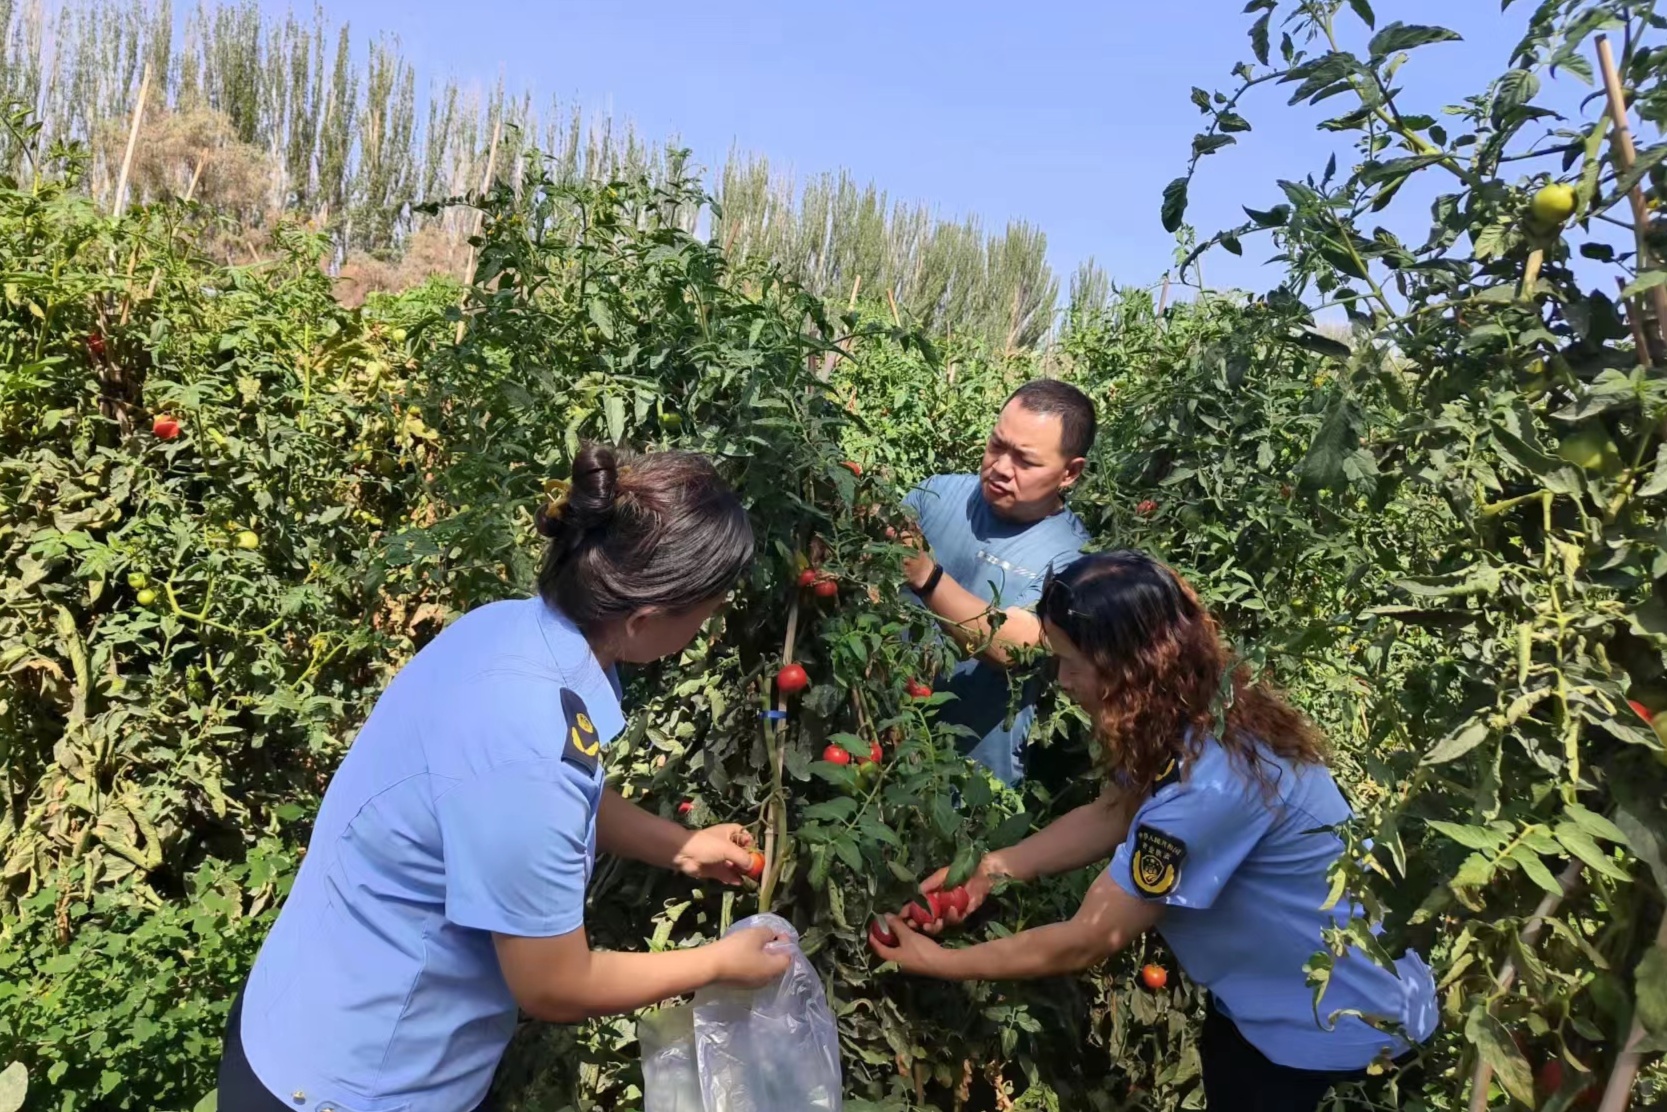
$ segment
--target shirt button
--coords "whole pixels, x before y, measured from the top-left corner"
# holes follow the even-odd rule
[[[304,1104],[306,1100],[306,1096],[303,1091],[297,1090],[292,1093],[292,1099],[295,1104]]]

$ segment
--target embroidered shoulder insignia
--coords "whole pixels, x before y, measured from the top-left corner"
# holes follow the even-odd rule
[[[1180,772],[1178,763],[1175,758],[1171,758],[1158,776],[1153,785],[1151,794],[1155,794],[1163,788],[1180,781]]]
[[[560,698],[565,721],[566,737],[562,755],[563,760],[573,764],[588,773],[594,773],[599,763],[600,739],[581,696],[570,689],[562,688]]]
[[[1176,887],[1187,850],[1184,842],[1146,826],[1136,828],[1131,859],[1131,873],[1134,884],[1142,894],[1152,897],[1160,897],[1168,894]]]

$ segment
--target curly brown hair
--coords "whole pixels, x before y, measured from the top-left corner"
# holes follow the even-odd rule
[[[1215,736],[1231,758],[1267,791],[1273,789],[1261,751],[1301,764],[1325,764],[1328,749],[1320,731],[1277,690],[1231,658],[1215,622],[1192,587],[1172,569],[1143,553],[1124,550],[1087,555],[1047,581],[1037,613],[1056,627],[1090,660],[1101,683],[1097,728],[1103,742],[1103,769],[1109,779],[1143,796],[1180,756],[1197,757],[1207,739]],[[1227,727],[1217,733],[1223,709]]]

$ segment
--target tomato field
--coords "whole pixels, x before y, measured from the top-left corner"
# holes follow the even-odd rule
[[[911,684],[934,669],[919,612],[901,598],[900,499],[920,477],[975,467],[982,433],[1011,387],[1040,373],[1068,378],[1100,407],[1101,439],[1072,503],[1101,546],[1148,548],[1197,582],[1244,656],[1272,674],[1325,730],[1356,818],[1338,875],[1388,927],[1379,939],[1359,920],[1337,936],[1385,959],[1409,943],[1430,956],[1441,989],[1442,1027],[1427,1050],[1424,1108],[1645,1108],[1667,1103],[1667,748],[1648,720],[1667,709],[1667,214],[1667,22],[1647,0],[1521,1],[1522,41],[1460,106],[1427,104],[1401,67],[1453,33],[1381,19],[1366,0],[1251,0],[1246,59],[1223,92],[1193,91],[1201,122],[1188,164],[1150,211],[1182,240],[1175,290],[1208,250],[1274,254],[1284,276],[1267,292],[1119,289],[1074,302],[1045,337],[1016,320],[957,329],[949,294],[874,282],[835,290],[721,235],[722,209],[684,166],[574,176],[535,156],[439,209],[479,216],[469,282],[438,276],[346,307],[327,272],[340,257],[329,235],[301,221],[275,224],[255,263],[224,255],[227,215],[203,200],[152,197],[113,213],[89,192],[85,151],[43,139],[31,108],[3,106],[15,157],[0,187],[0,815],[0,1062],[22,1063],[31,1110],[208,1109],[229,1001],[284,896],[328,777],[389,676],[454,615],[529,590],[538,553],[531,515],[584,439],[710,452],[750,506],[761,555],[731,608],[682,655],[628,676],[630,728],[608,751],[611,782],[666,818],[747,823],[766,855],[758,885],[729,890],[617,861],[599,862],[586,921],[594,945],[639,951],[699,942],[761,908],[796,923],[839,1020],[848,1109],[1165,1109],[1203,1106],[1195,1041],[1202,1002],[1153,935],[1089,977],[1031,984],[938,984],[882,969],[865,944],[871,912],[897,910],[935,867],[961,869],[1094,794],[1086,723],[1061,699],[1043,702],[1031,778],[1012,792],[963,761]],[[499,1075],[500,1096],[520,1112],[640,1107],[641,1065],[632,1019],[523,1027]],[[1193,230],[1185,221],[1193,176],[1284,102],[1320,106],[1337,158],[1246,189],[1242,226]],[[1004,889],[963,934],[988,938],[1071,914],[1090,875]],[[785,720],[773,716],[776,670],[796,661],[807,677]],[[1581,117],[1543,106],[1553,82],[1589,83]],[[1398,1098],[1371,1084],[1337,1090],[1338,1107],[1385,1107]],[[1308,967],[1322,1008],[1329,952]]]

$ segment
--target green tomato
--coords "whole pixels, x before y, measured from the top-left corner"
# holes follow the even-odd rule
[[[149,589],[143,589],[138,592],[136,596],[136,600],[140,606],[147,607],[152,606],[157,600],[157,595],[156,591]]]
[[[148,578],[143,572],[133,572],[128,575],[126,580],[129,587],[135,590],[140,590],[146,587],[148,583]]]

